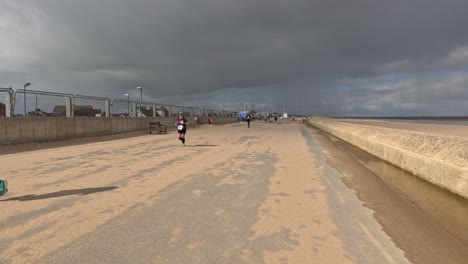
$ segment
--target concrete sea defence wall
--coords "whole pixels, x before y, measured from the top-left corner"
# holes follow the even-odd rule
[[[468,138],[403,130],[379,127],[368,125],[361,125],[342,122],[336,119],[322,118],[310,118],[308,123],[361,149],[369,153],[408,171],[424,179],[468,199]]]
[[[167,125],[169,131],[177,129],[174,125],[176,118],[163,117],[155,118],[146,117],[132,118],[98,118],[76,117],[72,118],[58,117],[33,117],[29,118],[0,118],[0,145],[17,144],[31,142],[40,142],[61,140],[75,138],[94,136],[101,136],[148,129],[148,123],[152,121],[159,121],[163,124]],[[214,123],[226,123],[235,122],[235,118],[230,118],[224,117],[222,118],[214,118]],[[188,117],[189,125],[191,128],[199,126],[199,122],[192,117]]]

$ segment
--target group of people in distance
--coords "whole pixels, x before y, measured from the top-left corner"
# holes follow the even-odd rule
[[[176,125],[178,130],[178,138],[181,142],[181,146],[184,147],[185,147],[185,138],[188,121],[184,116],[182,112],[180,112],[177,121],[174,125]],[[249,113],[246,117],[248,128],[250,128],[250,123],[252,119],[252,117]],[[275,123],[277,120],[277,115],[275,115],[274,117]],[[265,122],[267,122],[267,117],[265,117]],[[211,124],[211,118],[209,123]],[[294,122],[294,118],[293,116],[293,120]]]
[[[181,146],[184,147],[185,147],[185,142],[186,142],[185,138],[188,122],[188,121],[184,116],[182,112],[180,112],[176,123],[173,125],[177,126],[178,134],[178,138],[181,142]],[[246,118],[248,125],[249,128],[250,126],[251,116],[249,115],[248,114]],[[210,116],[209,122],[211,125],[212,121],[211,117]]]
[[[250,127],[250,123],[252,119],[252,117],[249,113],[247,116],[246,114],[246,120],[248,127],[249,129]],[[265,115],[264,117],[265,123],[270,119],[270,117]],[[277,122],[278,118],[279,117],[275,114],[273,117],[275,122]],[[294,122],[294,119],[293,120]]]
[[[272,116],[269,116],[265,115],[264,118],[265,123],[269,121],[271,117]],[[279,117],[275,114],[273,117],[275,122],[277,122],[278,118]]]

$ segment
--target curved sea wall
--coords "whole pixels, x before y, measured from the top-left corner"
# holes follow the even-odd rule
[[[313,118],[308,120],[310,124],[367,152],[410,172],[420,177],[441,187],[451,191],[463,197],[468,198],[468,138],[427,133],[356,124],[341,122],[339,120],[326,118]]]

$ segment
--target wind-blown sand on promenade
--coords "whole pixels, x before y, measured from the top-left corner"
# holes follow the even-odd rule
[[[2,238],[0,248],[3,261],[36,262],[42,258],[52,260],[60,248],[76,247],[73,243],[85,237],[96,235],[115,219],[149,208],[175,203],[188,198],[190,202],[176,206],[172,210],[180,209],[180,217],[164,219],[165,209],[153,221],[158,225],[143,232],[149,232],[163,227],[172,233],[165,245],[171,241],[186,249],[186,254],[169,254],[164,262],[174,258],[172,263],[187,263],[199,253],[202,259],[209,260],[210,255],[203,252],[223,244],[230,249],[238,247],[227,259],[258,263],[264,259],[274,264],[280,258],[286,258],[297,263],[304,259],[316,260],[320,262],[347,262],[340,239],[331,235],[336,229],[328,214],[324,193],[317,192],[313,198],[306,191],[321,188],[310,176],[317,178],[316,169],[309,157],[299,160],[294,158],[297,148],[307,149],[295,137],[300,134],[298,129],[286,130],[278,134],[274,129],[268,132],[260,128],[248,130],[241,124],[220,126],[207,126],[187,132],[187,147],[181,148],[174,132],[167,135],[152,135],[5,155],[1,156],[2,172],[9,181],[10,191],[7,196],[1,198],[2,212],[0,219],[2,226]],[[249,198],[238,205],[247,208],[237,212],[229,202],[212,208],[209,204],[201,208],[202,214],[189,215],[190,209],[196,202],[212,195],[209,185],[213,190],[227,188],[224,195],[229,195],[231,189],[236,190],[230,200],[235,204],[238,195]],[[214,234],[226,232],[236,239],[231,244],[224,239],[209,241],[205,235],[196,236],[190,224],[203,219],[217,219],[226,225],[226,229],[214,230]],[[192,188],[167,201],[165,199],[186,183],[191,183]],[[322,248],[322,254],[318,255],[312,249],[314,243]],[[111,240],[125,239],[131,241],[131,236],[142,235],[136,232],[129,237],[119,236]],[[72,261],[74,254],[57,258],[67,262]],[[215,222],[209,223],[206,231],[200,222],[200,229],[209,233],[209,226],[215,229]],[[313,236],[330,237],[325,241],[314,241]],[[211,203],[222,200],[213,195],[206,203]],[[278,136],[287,138],[288,142],[277,144]],[[252,184],[259,185],[248,192],[242,190]],[[75,256],[84,262],[93,262],[85,256]],[[202,186],[196,187],[195,181],[207,181]],[[311,217],[311,212],[304,208],[314,208],[315,217]],[[167,239],[160,236],[150,243]],[[302,170],[311,172],[306,177]],[[120,253],[106,252],[111,256]],[[158,263],[156,258],[148,261]],[[142,222],[149,217],[140,217]],[[96,256],[96,261],[103,260]]]
[[[76,138],[63,140],[51,141],[36,143],[26,143],[6,145],[0,145],[0,155],[14,154],[18,154],[26,152],[44,150],[67,147],[71,146],[74,147],[81,145],[97,143],[102,143],[108,141],[120,140],[125,139],[129,139],[142,136],[148,136],[148,130],[141,131],[137,131],[103,136]]]
[[[321,149],[301,124],[286,122],[271,123],[253,122],[248,130],[244,123],[218,126],[204,126],[198,129],[188,129],[186,148],[180,147],[175,133],[164,135],[151,135],[4,155],[0,156],[2,172],[10,182],[10,192],[0,199],[2,231],[0,242],[1,262],[68,263],[212,263],[301,263],[305,261],[319,263],[405,263],[404,254],[381,229],[371,213],[339,179],[338,175],[326,162]],[[348,208],[351,212],[340,211],[336,208]],[[330,206],[335,200],[340,206]]]

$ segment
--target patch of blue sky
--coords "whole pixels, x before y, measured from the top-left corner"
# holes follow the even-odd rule
[[[362,81],[357,81],[354,83],[351,81],[346,84],[339,84],[334,87],[335,91],[349,92],[356,89],[361,90],[373,90],[386,89],[393,85],[407,81],[419,79],[419,80],[430,79],[440,79],[448,77],[452,75],[463,74],[468,74],[468,67],[462,67],[464,68],[452,69],[436,69],[428,71],[412,73],[410,74],[403,73],[399,74],[388,74],[381,76],[377,77],[374,79],[369,79],[368,82]]]
[[[429,70],[418,72],[413,73],[410,75],[412,79],[417,79],[436,78],[440,78],[447,77],[452,75],[461,74],[467,74],[468,72],[468,66],[463,66],[465,67],[449,68],[440,68]]]
[[[380,88],[399,83],[406,80],[412,79],[413,76],[409,74],[393,74],[391,75],[387,75],[375,78],[376,79],[370,79],[367,81],[361,81],[351,82],[344,84],[338,84],[334,86],[334,90],[338,91],[347,92],[358,89],[359,90],[371,90]]]

